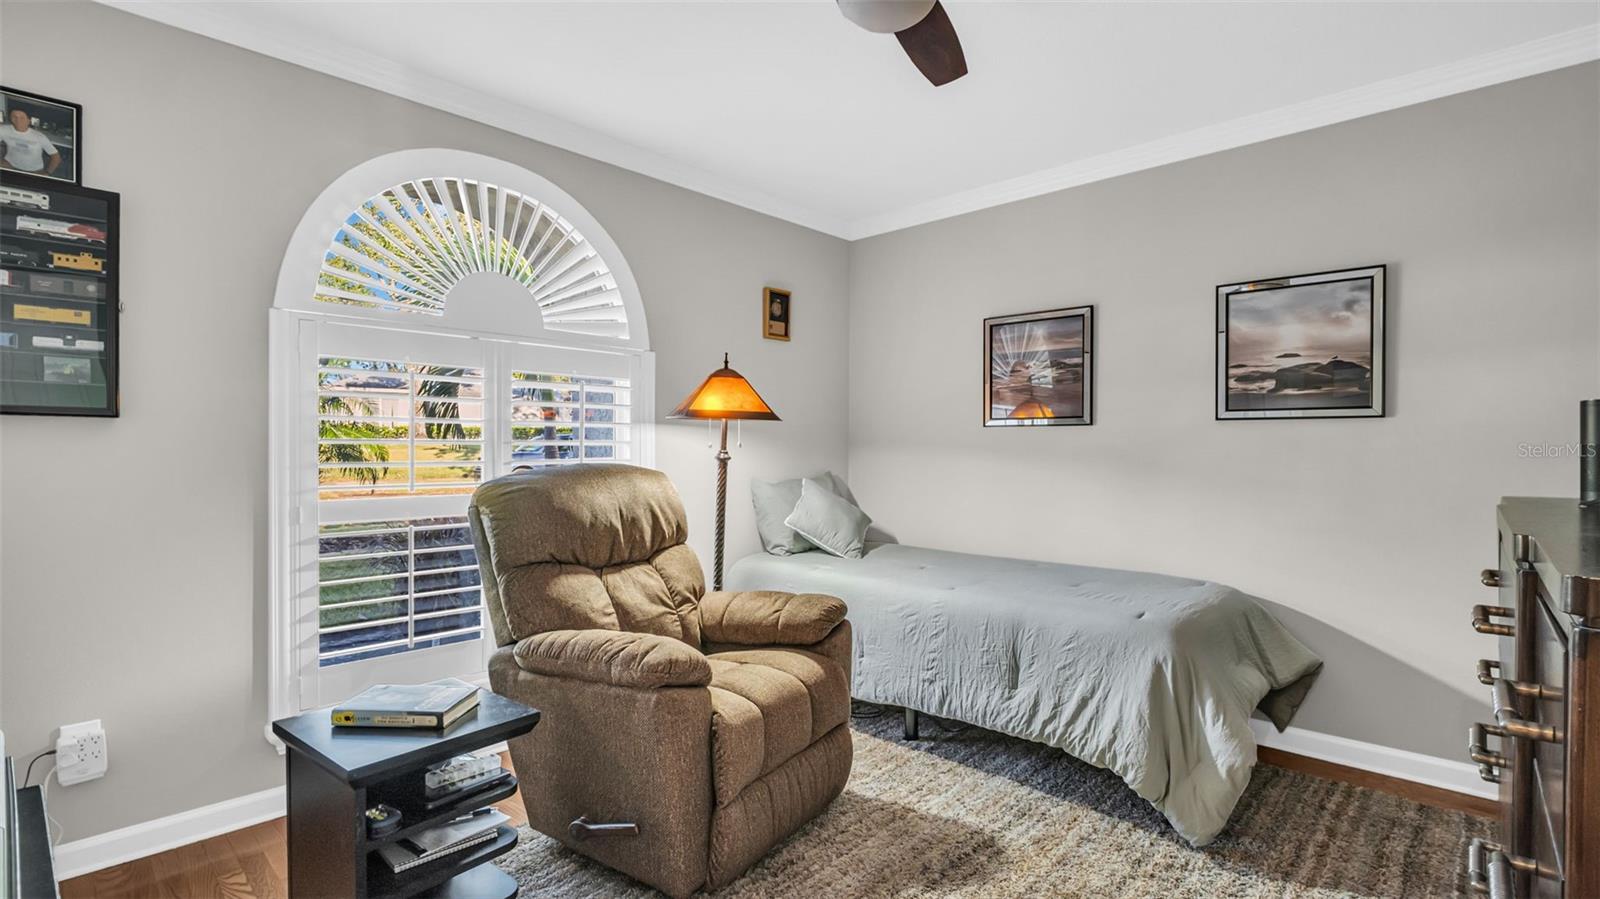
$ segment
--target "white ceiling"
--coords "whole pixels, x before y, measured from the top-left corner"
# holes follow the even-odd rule
[[[922,79],[891,36],[870,34],[847,23],[830,0],[795,2],[108,2],[112,5],[419,100],[850,239],[1600,57],[1600,2],[979,2],[944,0],[969,60],[970,75],[937,90]]]

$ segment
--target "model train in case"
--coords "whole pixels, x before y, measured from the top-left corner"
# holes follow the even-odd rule
[[[65,222],[28,216],[17,216],[15,229],[21,234],[35,234],[58,239],[76,241],[86,241],[104,244],[107,236],[105,231],[91,225]]]
[[[73,254],[51,251],[51,268],[62,268],[83,271],[104,272],[104,260],[101,259],[86,251],[77,254]]]
[[[74,254],[70,253],[51,251],[48,267],[52,268],[99,273],[104,271],[104,260],[87,251]],[[0,245],[0,264],[17,265],[35,268],[46,267],[42,262],[38,253],[9,246]]]
[[[50,199],[48,195],[43,193],[4,186],[0,186],[0,202],[6,205],[27,206],[43,211],[50,209]]]
[[[26,278],[27,289],[36,294],[54,295],[93,300],[101,296],[100,285],[96,279],[59,275],[28,274]],[[12,286],[20,286],[20,277],[17,280]]]

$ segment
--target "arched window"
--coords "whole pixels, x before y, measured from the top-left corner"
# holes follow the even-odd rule
[[[271,432],[273,717],[336,702],[374,683],[482,676],[491,644],[465,510],[475,485],[519,467],[610,461],[653,464],[650,428],[653,368],[637,287],[619,251],[599,225],[568,194],[529,171],[488,157],[448,150],[416,150],[382,156],[345,174],[313,203],[289,244],[272,317]]]

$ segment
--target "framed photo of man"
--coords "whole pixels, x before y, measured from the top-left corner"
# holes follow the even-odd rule
[[[0,177],[16,174],[81,185],[82,148],[81,133],[82,110],[80,105],[6,87],[0,87],[0,103],[3,120],[0,124]]]
[[[763,336],[768,339],[787,341],[791,340],[791,307],[792,295],[789,291],[776,288],[766,287],[763,292]]]

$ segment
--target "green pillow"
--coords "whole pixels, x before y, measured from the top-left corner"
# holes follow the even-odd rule
[[[817,480],[807,478],[802,480],[801,496],[793,511],[785,520],[786,525],[816,546],[836,556],[860,559],[864,552],[866,531],[872,519],[854,504],[838,495]]]
[[[751,491],[758,531],[765,551],[777,555],[789,555],[811,551],[815,545],[793,531],[784,521],[794,510],[800,499],[802,487],[802,477],[774,482],[751,480]],[[810,478],[834,493],[854,503],[854,499],[843,480],[829,472],[825,471]]]

